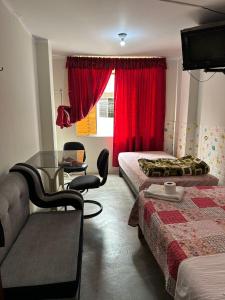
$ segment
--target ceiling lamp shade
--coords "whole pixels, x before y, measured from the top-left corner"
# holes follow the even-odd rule
[[[126,36],[127,38],[127,34],[125,33],[119,33],[118,35],[120,39],[120,46],[123,47],[124,47],[126,43],[125,40]]]

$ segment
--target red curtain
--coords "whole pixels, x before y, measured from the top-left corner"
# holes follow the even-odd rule
[[[84,118],[98,101],[103,93],[113,69],[113,60],[105,58],[67,57],[68,79],[69,98],[71,107],[70,117],[72,124]]]
[[[137,64],[135,64],[135,59],[127,65],[127,64],[120,65],[116,68],[115,73],[114,126],[113,153],[113,166],[118,166],[118,154],[121,152],[154,150],[163,150],[164,134],[165,104],[165,76],[166,62],[164,58],[160,58],[153,61],[148,58],[149,64],[147,65],[142,63],[141,59],[137,60]]]
[[[165,76],[166,62],[165,58],[142,58],[138,59],[126,58],[78,57],[67,57],[69,98],[71,107],[70,119],[72,123],[76,122],[85,117],[100,98],[106,86],[113,69],[115,69],[115,103],[114,126],[113,155],[113,165],[118,167],[118,153],[126,151],[163,150],[164,134],[165,102]]]

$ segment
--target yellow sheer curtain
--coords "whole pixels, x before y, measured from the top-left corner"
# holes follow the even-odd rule
[[[97,121],[96,114],[97,116],[96,110],[96,106],[94,106],[87,116],[83,119],[82,120],[77,122],[76,125],[76,135],[79,136],[84,136],[93,135],[97,134]]]

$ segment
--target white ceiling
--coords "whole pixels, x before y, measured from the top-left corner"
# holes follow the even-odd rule
[[[199,8],[163,2],[156,0],[44,0],[5,0],[11,8],[33,35],[44,38],[49,39],[52,44],[54,54],[73,55],[77,54],[84,55],[151,55],[173,57],[181,56],[180,29],[196,26],[198,24],[225,19],[225,16],[218,14]],[[225,0],[180,0],[182,1],[202,5],[225,12]],[[127,40],[127,45],[122,49],[119,44],[119,39],[117,33],[124,32],[128,33]]]

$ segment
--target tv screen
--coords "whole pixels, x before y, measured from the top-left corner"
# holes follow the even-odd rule
[[[221,67],[225,67],[225,22],[220,22],[218,23],[210,24],[182,30],[181,33],[182,46],[183,62],[183,70],[203,69]]]

